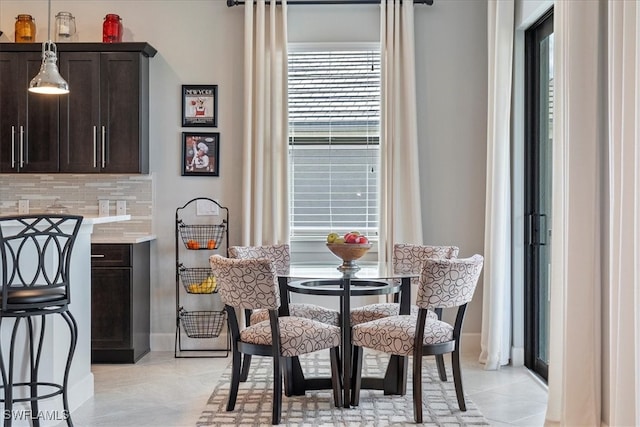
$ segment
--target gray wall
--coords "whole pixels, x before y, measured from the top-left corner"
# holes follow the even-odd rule
[[[194,197],[203,196],[215,198],[231,209],[230,238],[232,244],[239,244],[240,180],[243,86],[243,7],[228,8],[224,0],[131,0],[123,1],[85,0],[54,0],[52,4],[52,15],[64,9],[77,17],[79,41],[100,42],[102,20],[106,13],[119,13],[126,29],[124,41],[147,41],[159,51],[151,61],[150,158],[155,188],[154,231],[158,238],[153,246],[152,285],[152,324],[154,349],[172,349],[174,328],[174,223],[175,209]],[[436,0],[434,6],[415,6],[417,87],[424,238],[425,243],[459,245],[462,257],[483,251],[486,139],[486,0]],[[206,130],[220,132],[220,177],[182,177],[179,163],[182,130],[180,119],[180,88],[181,84],[217,84],[219,88],[219,128]],[[289,6],[289,41],[376,41],[379,28],[377,6]],[[33,14],[38,26],[38,42],[46,38],[47,1],[43,0],[1,0],[0,5],[0,29],[4,31],[3,41],[13,40],[14,17],[21,13]],[[465,332],[480,333],[482,290],[480,286],[467,317]]]

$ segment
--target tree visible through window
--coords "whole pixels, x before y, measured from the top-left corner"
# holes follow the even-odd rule
[[[353,50],[349,51],[317,51],[289,52],[289,147],[290,169],[291,237],[311,240],[324,238],[330,230],[340,233],[357,230],[371,237],[378,234],[378,185],[380,118],[380,56],[378,50]]]

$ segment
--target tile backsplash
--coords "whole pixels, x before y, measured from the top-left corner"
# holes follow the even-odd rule
[[[131,235],[146,235],[153,234],[153,226],[152,222],[153,212],[154,184],[153,175],[69,174],[0,174],[0,215],[17,214],[19,200],[29,200],[29,213],[44,212],[46,208],[56,202],[68,208],[70,213],[84,215],[98,216],[99,200],[109,200],[109,215],[116,215],[116,201],[121,200],[126,201],[126,214],[131,215],[130,221],[96,225],[94,229],[94,236]]]

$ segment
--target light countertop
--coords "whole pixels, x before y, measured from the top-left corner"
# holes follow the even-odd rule
[[[93,224],[93,225],[110,223],[123,221],[127,221],[131,219],[131,215],[125,215],[103,216],[97,216],[83,215],[83,222],[87,224]]]
[[[146,233],[124,232],[126,233],[109,234],[97,233],[91,235],[91,243],[104,244],[136,244],[156,240],[156,235]],[[106,224],[130,220],[132,215],[111,215],[107,216],[89,215],[83,215],[83,225],[93,225]]]
[[[99,216],[83,215],[83,224],[88,225],[93,225],[110,223],[123,221],[127,221],[131,219],[131,215],[123,215],[103,216]],[[40,215],[43,213],[35,213],[32,215]],[[56,215],[54,212],[50,215]],[[72,216],[77,214],[71,213]],[[5,215],[8,216],[15,216],[13,215]]]
[[[92,235],[91,244],[133,244],[142,243],[148,241],[156,240],[157,236],[150,234],[126,234],[122,235],[113,236],[109,235]]]

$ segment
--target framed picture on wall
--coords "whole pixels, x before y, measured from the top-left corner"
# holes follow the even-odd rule
[[[219,176],[219,153],[220,133],[210,133],[202,132],[198,133],[188,132],[182,132],[182,176]]]
[[[218,85],[182,85],[182,126],[187,127],[217,127],[217,101]]]

